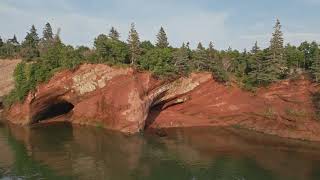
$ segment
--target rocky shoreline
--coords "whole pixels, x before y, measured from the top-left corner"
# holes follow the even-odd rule
[[[258,89],[255,93],[244,91],[235,84],[226,85],[218,82],[208,73],[198,73],[170,81],[165,81],[154,78],[149,72],[139,72],[131,68],[120,68],[99,64],[85,64],[73,71],[66,70],[58,73],[48,82],[40,85],[35,92],[29,94],[24,103],[15,104],[5,112],[6,119],[15,124],[22,125],[30,125],[52,120],[67,121],[75,124],[95,126],[119,131],[130,134],[137,133],[148,128],[159,129],[177,127],[218,126],[236,126],[282,137],[315,141],[320,141],[320,124],[317,118],[312,99],[313,93],[320,90],[305,76],[291,80],[284,80],[274,84],[267,88]]]

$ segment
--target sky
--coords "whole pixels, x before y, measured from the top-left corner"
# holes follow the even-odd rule
[[[320,42],[320,0],[0,0],[0,35],[3,39],[11,38],[15,33],[19,41],[23,40],[31,25],[35,25],[40,35],[46,22],[50,22],[54,30],[61,28],[60,36],[64,42],[75,46],[84,45],[92,47],[94,38],[102,33],[107,34],[113,25],[120,33],[122,40],[127,40],[130,23],[134,22],[139,33],[141,40],[149,40],[154,43],[156,39],[156,35],[162,25],[165,29],[170,43],[173,47],[179,47],[184,42],[190,42],[192,48],[200,42],[206,46],[212,40],[217,49],[226,49],[230,47],[241,50],[245,48],[250,49],[256,40],[261,47],[268,47],[276,18],[280,19],[286,43],[297,45],[303,41],[315,41]]]

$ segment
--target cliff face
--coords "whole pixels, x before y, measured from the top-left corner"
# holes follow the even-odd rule
[[[16,66],[22,60],[5,60],[1,59],[0,62],[0,111],[2,108],[2,96],[3,96],[9,93],[14,87],[13,73]]]
[[[116,68],[101,64],[97,65],[86,64],[81,66],[76,71],[64,71],[57,74],[47,83],[40,85],[34,93],[30,93],[23,104],[16,104],[11,107],[6,114],[7,118],[12,122],[16,124],[27,125],[36,123],[47,118],[55,118],[59,115],[59,119],[67,120],[77,124],[93,125],[121,131],[127,133],[135,133],[144,129],[146,119],[148,115],[150,108],[158,104],[173,100],[190,91],[211,78],[211,74],[196,74],[192,75],[188,78],[181,78],[172,82],[164,82],[154,79],[150,73],[139,73],[130,68]]]
[[[148,72],[137,72],[130,68],[117,68],[104,65],[94,65],[86,64],[73,71],[65,71],[58,73],[47,83],[40,85],[34,93],[30,93],[26,100],[23,104],[14,104],[6,113],[7,119],[16,124],[26,125],[37,123],[49,118],[70,121],[75,124],[79,124],[99,126],[128,133],[135,133],[147,127],[151,129],[177,127],[210,126],[237,126],[283,137],[320,141],[320,124],[316,118],[311,95],[319,89],[302,76],[300,79],[283,81],[275,84],[270,87],[260,89],[255,93],[246,92],[234,85],[227,86],[215,81],[209,73],[203,73],[193,74],[189,77],[167,82],[155,79]]]
[[[316,119],[315,109],[313,103],[313,94],[318,91],[318,87],[303,77],[299,79],[293,80],[285,80],[275,84],[270,87],[261,89],[254,93],[246,92],[235,86],[227,86],[217,83],[213,80],[208,81],[195,90],[190,93],[190,100],[182,104],[170,107],[164,110],[159,114],[156,112],[151,112],[152,123],[151,127],[157,128],[178,127],[205,126],[234,126],[242,128],[250,129],[269,134],[277,135],[283,137],[320,141],[320,121]]]

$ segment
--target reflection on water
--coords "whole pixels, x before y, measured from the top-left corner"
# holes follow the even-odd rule
[[[168,137],[161,137],[151,134],[138,135],[129,137],[115,132],[110,132],[99,128],[81,127],[73,127],[67,124],[59,124],[46,127],[39,127],[30,129],[0,123],[0,179],[98,179],[127,180],[131,179],[142,180],[203,180],[215,179],[220,180],[270,180],[274,179],[285,180],[320,180],[320,144],[300,141],[289,140],[233,128],[196,128],[167,130]]]

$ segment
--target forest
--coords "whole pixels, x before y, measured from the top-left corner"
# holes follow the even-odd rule
[[[8,106],[17,101],[23,101],[27,94],[31,91],[35,89],[37,85],[50,79],[54,73],[63,69],[74,69],[81,64],[86,63],[104,63],[113,66],[130,66],[142,71],[150,71],[156,78],[167,79],[172,79],[183,76],[187,76],[192,72],[211,72],[216,80],[222,83],[236,82],[241,88],[250,91],[254,91],[260,87],[265,86],[283,79],[294,78],[302,74],[307,74],[316,82],[320,81],[320,52],[319,45],[315,42],[302,42],[298,47],[290,44],[284,44],[283,33],[281,30],[281,22],[277,20],[274,27],[269,47],[264,49],[260,48],[258,42],[255,42],[250,50],[235,50],[230,47],[226,50],[216,50],[213,41],[205,47],[200,41],[195,49],[190,49],[190,42],[183,43],[180,48],[170,46],[165,30],[162,26],[156,36],[157,40],[155,45],[148,41],[141,41],[134,23],[131,24],[129,35],[126,42],[120,40],[120,34],[113,26],[108,34],[100,34],[94,40],[93,48],[82,46],[74,47],[63,43],[59,35],[59,29],[57,33],[53,33],[50,23],[45,24],[40,38],[36,27],[32,25],[24,40],[20,43],[14,34],[12,38],[5,41],[0,37],[0,59],[22,59],[22,62],[18,64],[14,72],[15,88],[5,99],[4,104]]]

